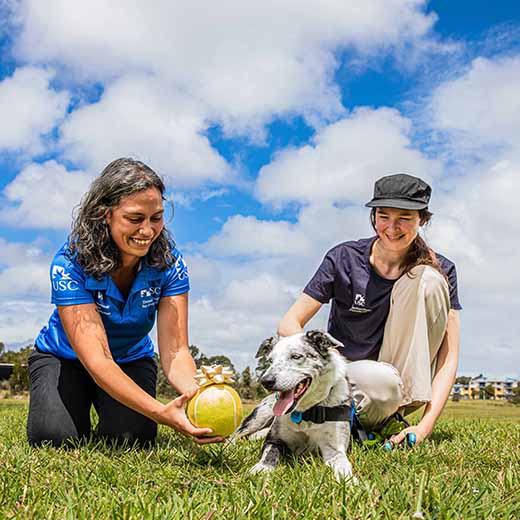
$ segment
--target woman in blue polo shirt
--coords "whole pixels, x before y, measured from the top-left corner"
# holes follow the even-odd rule
[[[430,249],[419,234],[420,227],[428,223],[432,214],[427,210],[432,188],[421,179],[405,174],[385,176],[376,182],[373,199],[366,205],[371,208],[371,222],[377,236],[371,238],[342,243],[330,250],[301,295],[280,322],[279,334],[284,336],[300,332],[323,304],[331,302],[328,331],[343,344],[341,352],[349,360],[348,371],[358,416],[365,430],[379,430],[396,411],[407,413],[425,405],[423,417],[417,425],[404,428],[389,440],[394,444],[400,444],[408,433],[414,433],[418,443],[430,435],[447,400],[456,374],[459,350],[459,304],[455,265],[448,259]]]
[[[196,428],[185,418],[184,405],[197,389],[194,381],[195,365],[188,349],[187,315],[189,282],[187,268],[164,224],[163,195],[166,187],[155,172],[141,162],[123,158],[111,162],[93,183],[81,202],[68,240],[56,255],[51,265],[52,301],[56,306],[47,326],[43,328],[35,342],[35,350],[29,358],[30,402],[27,428],[29,442],[35,446],[47,441],[56,446],[91,434],[90,409],[94,405],[99,417],[96,433],[103,438],[147,445],[155,440],[158,424],[167,425],[203,444],[222,439],[204,437],[212,430]],[[154,346],[148,334],[153,327],[156,314],[158,345],[162,367],[168,380],[181,396],[166,405],[155,399],[157,369],[154,359]]]

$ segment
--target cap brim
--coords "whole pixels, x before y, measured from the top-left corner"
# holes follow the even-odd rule
[[[365,204],[366,207],[386,207],[399,209],[416,210],[426,209],[428,207],[428,203],[412,201],[400,199],[374,199]]]

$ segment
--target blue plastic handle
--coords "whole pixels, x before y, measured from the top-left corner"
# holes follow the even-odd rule
[[[411,447],[415,445],[417,440],[416,435],[415,433],[411,432],[409,432],[406,437],[406,440],[409,447]]]
[[[416,443],[416,434],[412,432],[409,432],[406,436],[406,442],[408,446],[409,447],[413,447]],[[393,449],[393,445],[390,441],[386,441],[383,446],[385,450],[390,451]]]

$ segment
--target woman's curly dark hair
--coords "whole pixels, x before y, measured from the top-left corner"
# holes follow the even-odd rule
[[[68,245],[68,255],[76,260],[83,269],[85,273],[99,280],[106,274],[118,268],[121,262],[119,250],[112,238],[106,220],[106,215],[113,208],[117,207],[123,198],[150,188],[158,188],[164,201],[165,187],[163,181],[150,167],[139,161],[129,158],[120,158],[110,163],[92,183],[89,190],[83,197],[75,212]],[[145,258],[148,265],[164,270],[171,266],[175,260],[172,253],[173,239],[167,228],[163,228],[159,236],[152,244]]]

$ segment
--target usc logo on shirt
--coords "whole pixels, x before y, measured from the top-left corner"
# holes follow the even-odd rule
[[[54,265],[52,269],[52,286],[55,291],[75,291],[79,289],[78,282],[74,280],[72,280],[70,274],[66,272],[64,268],[60,266]]]

